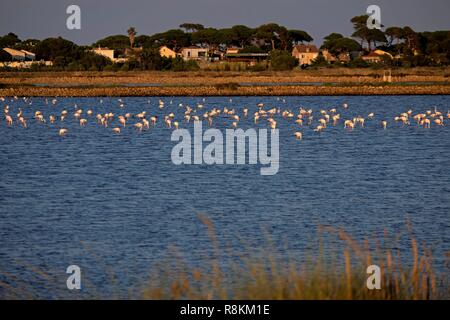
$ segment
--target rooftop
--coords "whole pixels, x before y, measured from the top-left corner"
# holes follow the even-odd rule
[[[319,52],[318,48],[314,45],[309,45],[311,44],[306,45],[304,44],[300,44],[302,45],[298,45],[294,46],[294,50],[295,48],[298,52],[305,53],[317,53]]]
[[[4,48],[2,49],[12,55],[18,55],[22,56],[26,53],[24,52],[23,51],[10,48]]]

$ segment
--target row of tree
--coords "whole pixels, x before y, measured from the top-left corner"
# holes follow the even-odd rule
[[[173,29],[152,35],[137,35],[135,28],[128,29],[128,36],[122,35],[117,35],[109,36],[94,43],[93,46],[108,47],[118,50],[122,50],[130,46],[132,47],[136,46],[146,48],[154,48],[165,45],[172,49],[177,50],[182,47],[193,45],[207,46],[213,49],[217,49],[220,47],[235,46],[242,47],[255,46],[267,52],[275,49],[290,50],[293,44],[312,41],[313,39],[308,33],[302,30],[289,30],[285,27],[274,23],[265,24],[255,28],[251,28],[244,25],[236,25],[230,28],[217,29],[209,27],[207,28],[200,24],[188,23],[180,24],[180,29]]]
[[[48,38],[41,41],[33,39],[22,41],[12,32],[0,38],[1,48],[8,47],[20,50],[20,49],[31,51],[36,54],[36,60],[53,61],[52,70],[82,71],[86,70],[93,71],[111,70],[111,71],[140,69],[147,70],[164,70],[185,71],[198,69],[196,62],[185,62],[181,58],[171,59],[161,57],[157,48],[146,48],[137,55],[131,57],[126,63],[120,64],[115,64],[109,59],[103,56],[93,53],[90,46],[80,46],[70,41],[60,37],[56,38]],[[5,51],[0,49],[0,61],[11,61],[11,56]],[[36,66],[36,68],[46,69],[48,68]]]
[[[274,23],[265,24],[255,28],[251,28],[244,25],[236,25],[230,28],[219,29],[207,28],[200,24],[194,23],[185,23],[180,25],[178,29],[174,29],[148,36],[144,35],[137,36],[134,28],[128,29],[128,37],[121,35],[111,36],[96,42],[95,46],[105,46],[121,50],[130,45],[140,46],[144,48],[154,48],[165,45],[175,50],[185,46],[194,45],[201,45],[208,46],[213,49],[230,46],[242,47],[241,53],[269,52],[276,49],[290,51],[295,44],[307,42],[314,40],[306,31],[287,28]],[[378,48],[390,53],[396,58],[392,60],[386,59],[385,64],[404,66],[419,66],[450,65],[450,31],[416,32],[409,26],[399,27],[393,26],[387,28],[383,31],[379,29],[368,29],[367,24],[368,15],[354,16],[351,20],[354,30],[350,38],[337,33],[332,33],[324,38],[322,49],[326,49],[335,56],[345,53],[364,50],[368,52]],[[360,59],[347,65],[352,66],[366,66]]]
[[[368,51],[375,49],[380,49],[390,53],[396,58],[384,60],[386,64],[401,66],[423,66],[450,65],[450,31],[416,32],[409,26],[400,27],[394,26],[387,28],[383,31],[379,29],[368,29],[367,24],[368,15],[354,16],[351,20],[354,30],[351,38],[347,38],[342,35],[337,33],[333,33],[325,37],[322,47],[329,50],[333,54],[337,55],[342,53],[360,50],[364,48]],[[360,40],[358,43],[354,39]]]
[[[131,69],[135,68],[163,70],[179,70],[195,68],[194,63],[185,63],[180,59],[171,60],[159,57],[158,48],[163,45],[175,50],[191,45],[208,46],[211,52],[217,49],[224,49],[230,46],[235,46],[243,48],[240,52],[273,52],[270,56],[272,61],[279,56],[283,57],[284,65],[290,66],[294,65],[287,57],[294,45],[314,40],[306,31],[295,29],[290,29],[275,23],[269,23],[253,28],[243,25],[236,25],[229,28],[218,29],[204,26],[197,23],[182,23],[179,28],[151,35],[138,35],[135,28],[129,28],[126,35],[113,35],[97,41],[91,46],[79,46],[72,42],[61,38],[49,38],[41,41],[34,39],[22,41],[14,34],[10,33],[0,38],[0,47],[9,47],[28,50],[36,53],[37,59],[50,60],[54,62],[54,67],[85,70],[99,70],[115,68]],[[381,49],[390,53],[397,58],[385,63],[409,66],[432,65],[450,65],[450,31],[416,32],[411,27],[389,27],[384,30],[372,29],[367,28],[367,15],[362,15],[351,18],[354,30],[350,38],[337,33],[332,33],[324,38],[322,49],[326,49],[332,54],[337,56],[343,53],[365,50],[370,51],[376,48]],[[131,58],[125,66],[113,66],[110,60],[89,51],[93,47],[108,47],[117,51],[120,56],[125,54],[126,49],[141,47],[142,51]],[[8,59],[3,52],[0,60]]]

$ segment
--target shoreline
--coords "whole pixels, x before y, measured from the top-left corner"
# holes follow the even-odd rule
[[[52,96],[71,97],[112,96],[298,96],[313,96],[322,95],[326,96],[347,95],[450,95],[450,68],[427,68],[393,69],[391,80],[388,84],[383,76],[386,70],[327,68],[310,70],[246,72],[195,71],[189,72],[142,71],[130,72],[31,72],[27,71],[17,72],[0,72],[0,96]]]
[[[87,88],[71,87],[39,87],[21,86],[2,88],[0,90],[0,96],[27,96],[42,97],[46,96],[69,97],[122,96],[331,96],[354,95],[450,95],[450,85],[427,85],[419,86],[415,85],[411,86],[391,85],[370,86],[366,85],[352,86],[253,86],[252,87],[240,86],[236,88],[222,88],[215,86],[163,87],[91,87]]]

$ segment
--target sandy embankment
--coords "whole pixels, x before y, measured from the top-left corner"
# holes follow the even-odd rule
[[[417,69],[400,69],[392,71],[392,83],[387,84],[383,82],[384,70],[360,69],[329,69],[285,72],[161,72],[19,72],[6,72],[0,73],[0,96],[16,96],[180,96],[259,95],[398,95],[421,94],[450,94],[450,68],[419,68]]]

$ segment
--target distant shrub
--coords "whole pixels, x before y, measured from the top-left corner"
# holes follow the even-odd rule
[[[267,70],[267,65],[262,63],[258,63],[256,64],[248,67],[248,70],[255,72],[259,72]]]
[[[194,61],[187,61],[185,65],[186,71],[196,71],[200,69],[199,65]]]
[[[130,69],[130,68],[128,63],[124,63],[120,68],[120,71],[129,71]]]
[[[187,61],[184,61],[182,58],[178,57],[174,59],[172,59],[172,62],[170,70],[175,71],[196,71],[200,69],[200,68],[196,61],[191,60]]]
[[[368,67],[368,66],[367,62],[362,59],[361,57],[358,57],[350,61],[347,65],[350,67],[363,68]]]
[[[241,86],[237,83],[231,82],[227,83],[224,83],[216,84],[215,87],[217,90],[236,90]]]
[[[104,67],[103,70],[104,71],[110,72],[112,71],[116,71],[118,70],[118,66],[116,65],[108,65]]]
[[[292,56],[290,52],[283,50],[273,50],[272,52],[271,50],[269,57],[271,65],[272,70],[276,71],[291,70],[296,66],[298,65],[298,60]]]
[[[313,67],[321,67],[328,66],[329,64],[328,62],[322,54],[319,54],[316,59],[314,59],[311,65]]]
[[[66,66],[65,70],[68,71],[83,71],[85,70],[83,66],[77,62],[76,61],[72,61]]]

